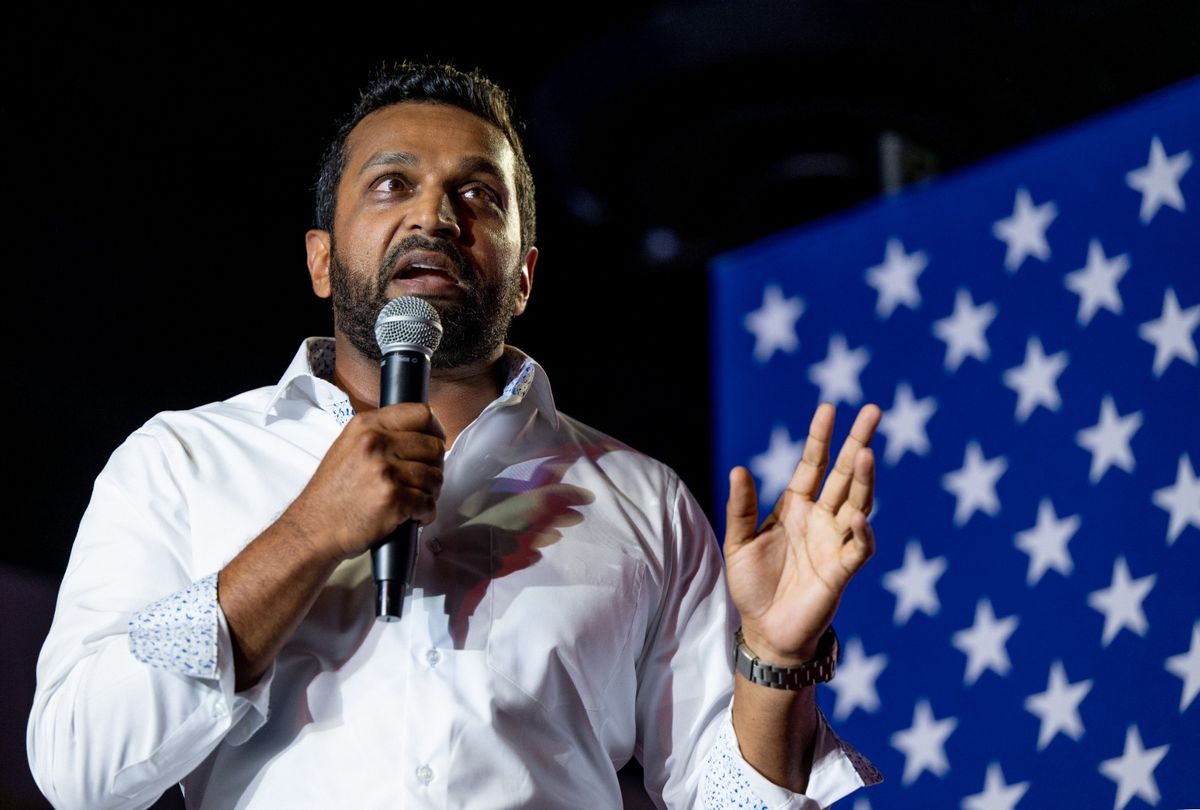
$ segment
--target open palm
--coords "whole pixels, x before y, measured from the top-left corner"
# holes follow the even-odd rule
[[[826,480],[834,418],[834,406],[823,403],[814,414],[800,463],[769,516],[758,526],[757,497],[752,476],[743,466],[731,471],[725,544],[726,572],[731,596],[742,618],[747,646],[765,662],[778,665],[793,665],[813,658],[822,633],[831,623],[846,584],[874,552],[875,540],[867,518],[873,502],[874,458],[868,446],[880,418],[879,408],[871,403],[861,408]]]

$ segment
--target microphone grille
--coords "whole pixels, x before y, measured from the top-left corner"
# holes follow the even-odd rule
[[[376,338],[382,355],[402,349],[417,349],[431,356],[439,345],[443,331],[437,310],[426,301],[416,296],[401,296],[388,301],[377,318],[375,326]]]

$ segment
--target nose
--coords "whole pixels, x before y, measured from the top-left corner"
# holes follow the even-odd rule
[[[411,211],[409,219],[409,229],[424,231],[428,235],[457,240],[461,233],[458,217],[449,194],[440,189],[432,189],[421,195],[415,202],[415,210]]]

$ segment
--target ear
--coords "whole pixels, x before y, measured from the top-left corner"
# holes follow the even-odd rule
[[[514,308],[514,315],[521,315],[524,311],[531,293],[535,267],[539,253],[537,247],[530,247],[526,254],[520,270],[520,280],[521,294]]]
[[[331,240],[329,232],[317,229],[313,229],[306,232],[306,244],[307,264],[314,293],[321,298],[329,298],[331,294],[330,275],[329,275],[331,256]]]

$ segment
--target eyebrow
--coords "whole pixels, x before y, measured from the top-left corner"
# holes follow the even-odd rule
[[[370,169],[377,166],[397,165],[410,166],[417,166],[420,162],[416,156],[410,153],[398,151],[388,151],[379,153],[375,155],[363,165],[358,174],[361,175],[365,173]]]
[[[497,163],[485,157],[479,156],[471,156],[460,162],[460,167],[464,174],[475,174],[479,173],[492,175],[498,179],[504,180],[505,174]]]
[[[382,166],[399,166],[415,167],[420,165],[420,159],[411,153],[400,151],[389,151],[376,154],[364,164],[358,173],[360,176],[373,167]],[[486,157],[475,155],[463,159],[459,165],[460,171],[465,174],[483,173],[492,175],[498,179],[504,179],[505,174],[496,162]]]

